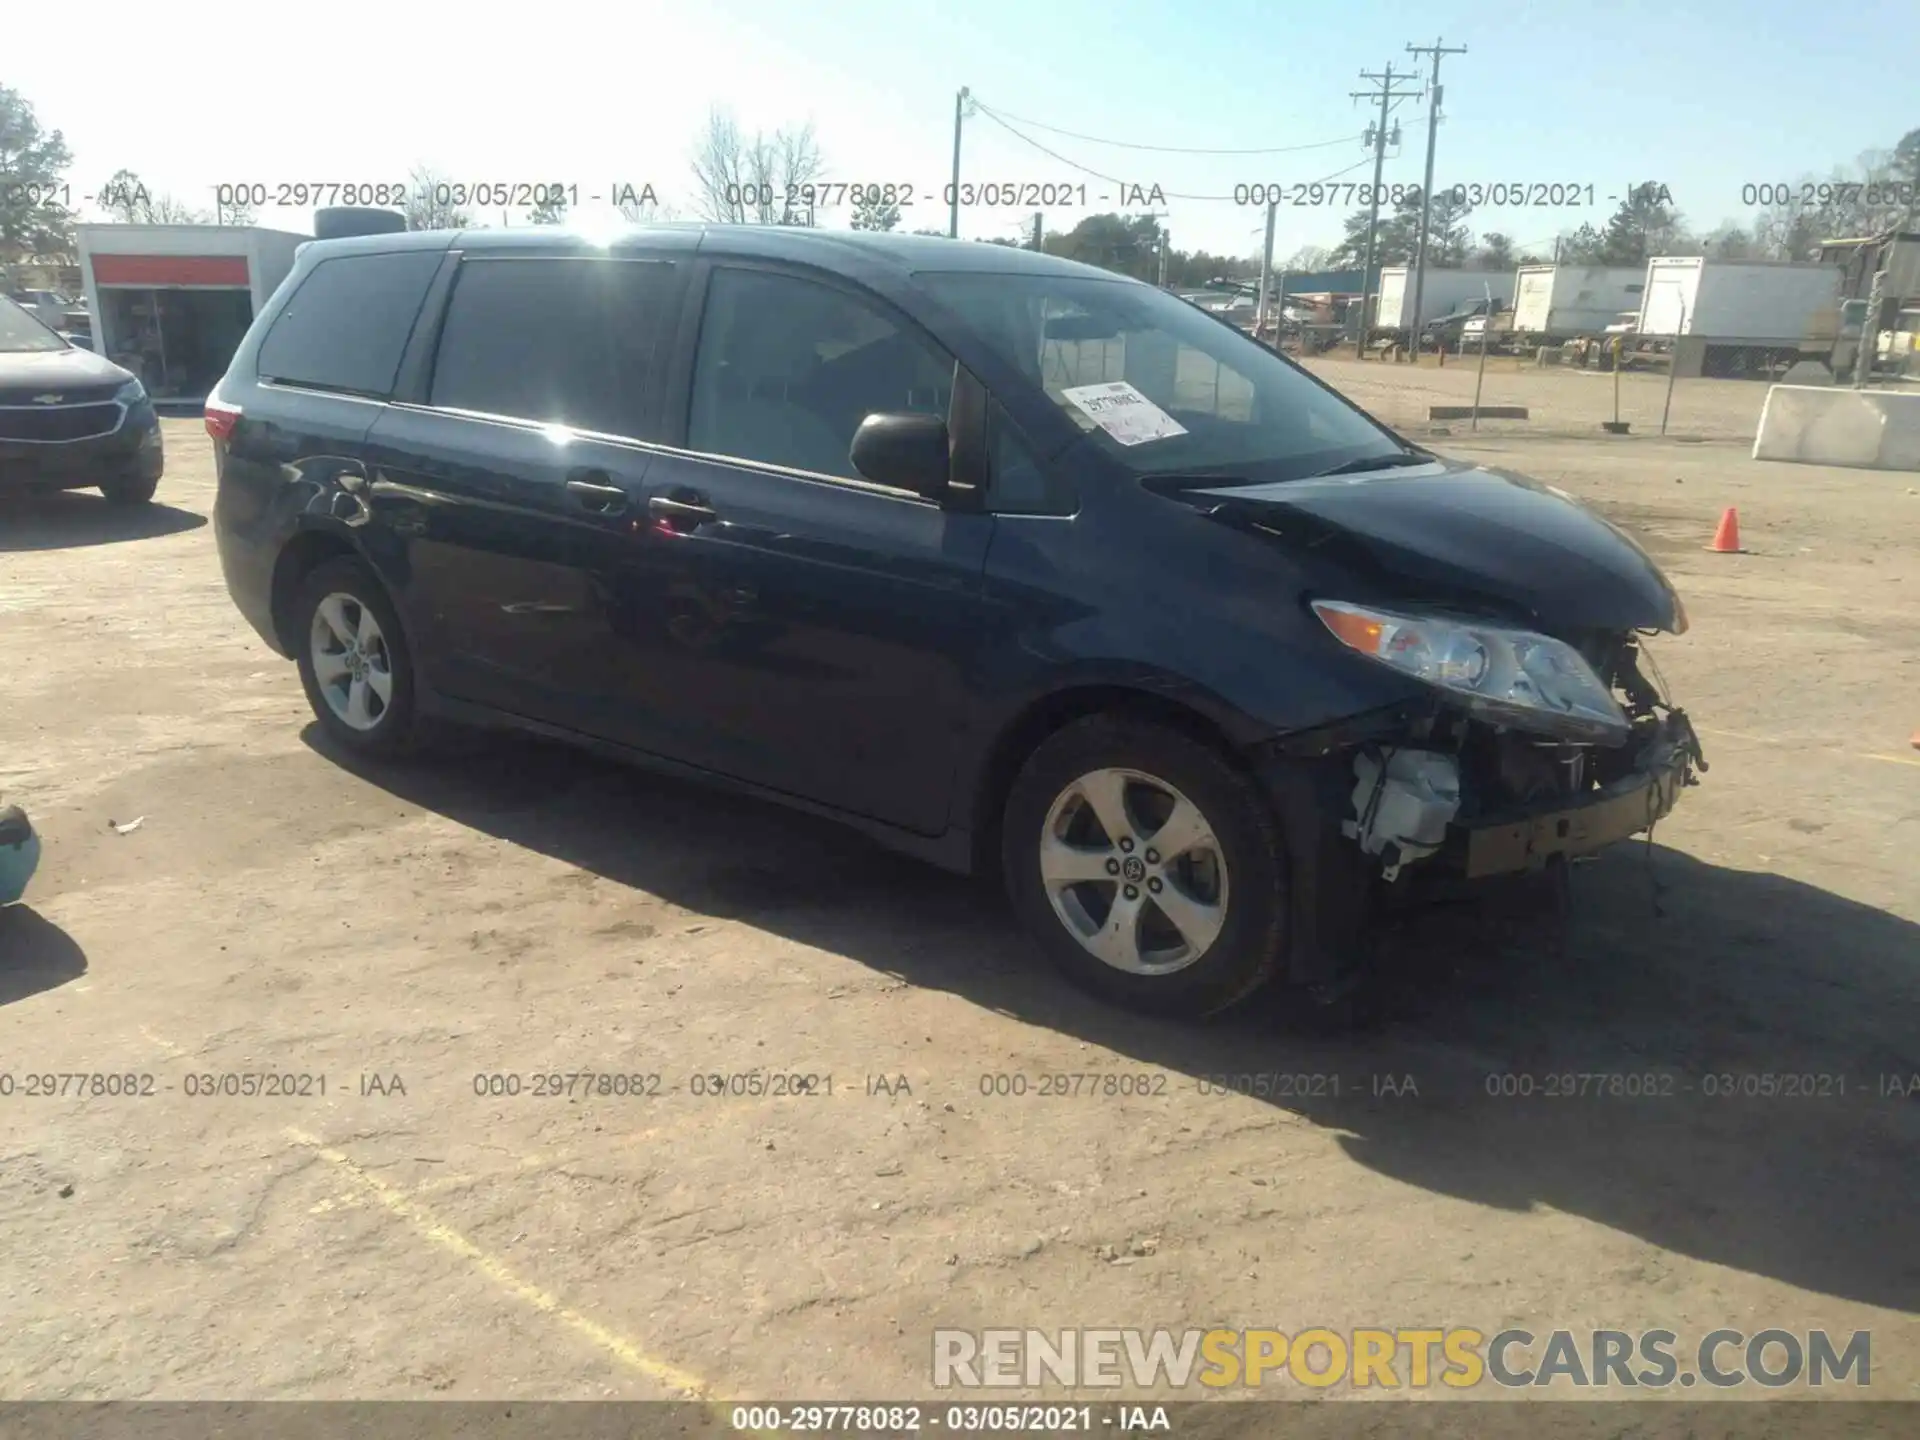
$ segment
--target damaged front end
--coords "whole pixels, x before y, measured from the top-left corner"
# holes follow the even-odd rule
[[[1285,738],[1273,745],[1265,772],[1282,814],[1299,868],[1293,898],[1295,980],[1332,994],[1350,984],[1368,918],[1416,881],[1455,883],[1528,873],[1587,856],[1653,827],[1708,767],[1689,718],[1642,674],[1647,660],[1639,635],[1630,632],[1588,635],[1570,644],[1603,687],[1619,721],[1565,724],[1549,716],[1532,729],[1526,719],[1437,688],[1431,698]]]
[[[1667,703],[1640,672],[1641,648],[1635,636],[1623,636],[1607,644],[1594,665],[1616,694],[1627,722],[1624,734],[1612,744],[1531,734],[1515,725],[1491,723],[1439,703],[1429,716],[1352,752],[1353,786],[1341,832],[1379,862],[1382,879],[1395,881],[1404,867],[1434,857],[1436,865],[1469,880],[1541,869],[1550,862],[1584,857],[1651,828],[1673,810],[1680,793],[1709,768],[1686,712]]]

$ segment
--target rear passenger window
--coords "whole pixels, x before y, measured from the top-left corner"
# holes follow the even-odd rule
[[[383,398],[391,394],[398,366],[427,288],[442,259],[440,252],[422,250],[330,258],[316,263],[275,320],[258,353],[257,370],[261,379]]]
[[[721,268],[712,277],[696,363],[687,443],[690,449],[852,479],[860,478],[848,458],[854,433],[870,413],[911,412],[947,417],[954,374],[953,359],[876,308],[837,288],[778,273]]]
[[[438,344],[430,400],[436,406],[555,424],[615,435],[649,438],[653,430],[655,362],[675,292],[675,269],[669,262],[600,258],[480,258],[461,263]]]

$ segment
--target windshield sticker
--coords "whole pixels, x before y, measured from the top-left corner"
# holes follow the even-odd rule
[[[1187,434],[1186,430],[1132,385],[1120,381],[1066,388],[1058,392],[1121,445],[1131,446]]]

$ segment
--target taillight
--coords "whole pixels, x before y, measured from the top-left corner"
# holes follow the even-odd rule
[[[205,404],[204,418],[207,432],[215,441],[228,441],[242,414],[241,408],[210,397]]]

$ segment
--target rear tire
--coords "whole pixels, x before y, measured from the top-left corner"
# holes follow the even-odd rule
[[[358,558],[339,557],[319,565],[300,580],[293,609],[293,634],[300,677],[315,716],[330,739],[344,749],[368,757],[395,758],[412,753],[419,745],[414,667],[399,617],[380,582]]]
[[[1150,1013],[1196,1018],[1217,1014],[1250,997],[1275,974],[1284,952],[1287,866],[1277,819],[1256,782],[1207,745],[1151,719],[1108,712],[1072,722],[1040,744],[1015,778],[1002,821],[1002,863],[1009,895],[1025,926],[1059,968],[1079,986],[1111,1002]]]
[[[116,506],[131,506],[150,503],[156,494],[159,481],[158,477],[147,479],[132,477],[103,482],[99,487],[108,504]]]

